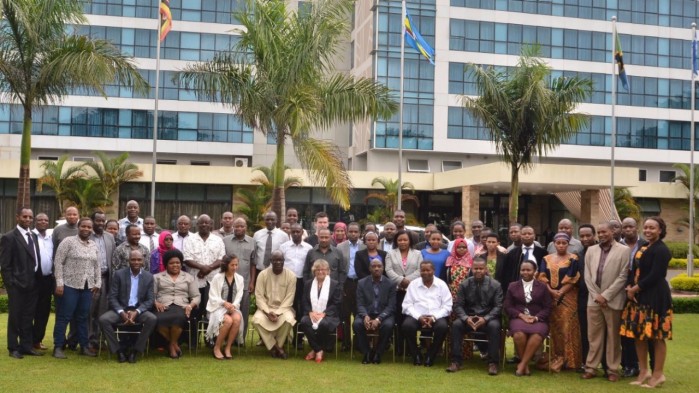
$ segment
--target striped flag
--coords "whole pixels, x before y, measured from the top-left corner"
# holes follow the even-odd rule
[[[405,31],[405,39],[408,44],[423,55],[432,65],[435,65],[434,60],[435,52],[423,38],[417,29],[414,25],[411,17],[406,8],[404,17]]]
[[[622,86],[626,91],[629,91],[629,85],[627,76],[624,65],[623,58],[623,52],[620,40],[615,28],[615,41],[614,58],[618,66],[618,76]]]
[[[172,14],[169,5],[169,0],[161,0],[160,3],[159,10],[161,22],[160,27],[160,40],[163,41],[172,28]]]

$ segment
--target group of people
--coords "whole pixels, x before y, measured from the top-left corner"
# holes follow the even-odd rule
[[[501,246],[499,236],[476,219],[468,228],[462,221],[452,222],[450,241],[433,225],[426,226],[423,241],[405,226],[405,213],[399,209],[379,234],[375,224],[336,223],[331,231],[326,212],[316,214],[311,234],[300,225],[296,209],[288,209],[282,226],[274,212],[264,214],[264,228],[248,236],[246,220],[227,211],[221,216],[221,227],[215,230],[211,217],[199,215],[195,232],[190,232],[191,220],[186,216],[178,217],[176,231],[158,231],[154,217],[140,218],[138,202],[128,201],[124,219],[107,221],[103,212],[80,218],[76,208],[65,209],[65,223],[48,232],[49,216],[24,208],[17,212],[17,227],[0,238],[0,266],[9,297],[8,348],[11,357],[40,356],[46,348],[43,343],[52,297],[56,299],[53,357],[66,358],[65,348],[80,346],[80,354],[94,357],[101,332],[120,362],[137,362],[153,332],[170,358],[180,358],[184,330],[198,329],[199,321],[206,321],[205,337],[216,360],[232,359],[231,345],[243,345],[249,321],[273,357],[287,359],[286,340],[301,350],[306,340],[311,348],[304,359],[321,363],[339,340],[344,350],[359,350],[364,364],[379,363],[392,341],[398,354],[407,349],[415,365],[432,366],[441,353],[449,353],[448,372],[457,372],[476,348],[487,362],[489,375],[498,374],[505,334],[514,337],[516,376],[529,375],[531,361],[544,370],[580,370],[584,379],[594,378],[601,363],[608,380],[636,376],[635,384],[653,387],[664,382],[665,339],[672,338],[672,300],[665,276],[671,254],[663,242],[667,227],[659,216],[644,220],[642,241],[633,219],[580,225],[576,240],[571,222],[564,218],[547,249],[537,243],[534,228],[513,223],[509,229],[510,247]],[[140,331],[134,340],[119,340],[116,331],[130,329]],[[254,293],[256,310],[249,320],[250,296]],[[451,344],[448,351],[442,346],[448,337]],[[542,353],[542,344],[548,340],[547,353]]]

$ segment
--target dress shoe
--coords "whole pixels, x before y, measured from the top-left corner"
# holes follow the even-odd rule
[[[422,356],[419,354],[413,356],[413,364],[417,366],[423,365],[422,364]]]
[[[647,370],[642,377],[639,373],[639,377],[635,381],[628,383],[631,385],[639,386],[644,384],[650,379],[652,374],[650,370]]]
[[[97,357],[97,353],[94,351],[88,348],[81,348],[80,354],[85,356],[92,357]]]
[[[46,350],[49,348],[41,343],[37,343],[33,345],[33,348],[37,350]]]
[[[596,374],[592,372],[587,372],[587,371],[583,373],[580,378],[585,380],[592,379],[596,377]]]
[[[67,357],[65,354],[63,349],[58,347],[55,347],[53,353],[53,357],[59,359],[67,359]]]
[[[21,359],[24,357],[22,353],[18,350],[13,350],[9,352],[9,356],[16,359]]]
[[[381,358],[379,354],[377,354],[379,353],[375,354],[372,360],[372,363],[376,364],[380,364],[381,362]]]
[[[128,356],[128,362],[132,364],[135,364],[137,361],[137,357],[138,353],[136,351],[132,351]]]
[[[434,360],[432,356],[429,355],[425,357],[424,364],[425,367],[432,367],[434,363]]]
[[[619,375],[617,374],[609,374],[607,378],[609,382],[617,382],[619,379]]]
[[[121,351],[117,351],[117,355],[118,361],[119,363],[123,363],[127,361],[127,357],[125,353],[124,352],[120,350]]]
[[[38,351],[32,348],[32,349],[27,350],[23,350],[21,353],[24,355],[31,356],[42,356],[45,354],[43,353]]]
[[[371,354],[368,353],[364,354],[362,360],[362,364],[369,364],[370,362],[370,355]]]
[[[490,363],[488,369],[488,373],[489,375],[494,376],[498,374],[498,365],[495,363]]]
[[[640,372],[638,368],[635,368],[631,367],[629,368],[625,368],[623,371],[623,376],[626,378],[630,378],[638,376]]]
[[[517,356],[515,356],[511,358],[506,360],[506,363],[509,364],[517,364],[521,361],[520,360]]]
[[[446,369],[446,372],[452,373],[460,371],[463,367],[457,363],[456,362],[452,362]]]
[[[665,381],[665,377],[663,374],[661,377],[657,379],[653,379],[653,378],[649,379],[648,382],[641,385],[642,388],[658,388],[662,386]]]

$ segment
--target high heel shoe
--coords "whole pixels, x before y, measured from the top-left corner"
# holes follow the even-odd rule
[[[310,352],[305,356],[305,360],[310,361],[315,359],[315,354],[314,352]]]
[[[631,385],[639,386],[644,384],[650,379],[652,374],[650,370],[647,370],[645,374],[646,375],[639,375],[638,379],[629,383]]]
[[[642,388],[660,388],[663,384],[665,381],[665,377],[663,374],[661,377],[654,381],[653,381],[652,377],[647,383],[641,385]]]
[[[323,361],[323,353],[321,352],[317,353],[316,352],[315,361],[318,365],[319,364]]]

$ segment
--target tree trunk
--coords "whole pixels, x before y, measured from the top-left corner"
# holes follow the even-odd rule
[[[518,222],[518,210],[519,206],[518,202],[519,196],[519,168],[515,165],[511,164],[511,189],[509,203],[509,224],[511,225]]]
[[[285,218],[285,191],[284,187],[285,169],[284,153],[285,149],[285,133],[280,129],[277,133],[277,138],[276,155],[274,173],[274,179],[271,179],[274,185],[272,197],[272,209],[277,215],[279,225]]]
[[[18,210],[23,207],[30,207],[30,170],[31,148],[32,115],[31,108],[24,107],[23,129],[21,143],[20,169],[19,173],[17,193],[17,208]]]

